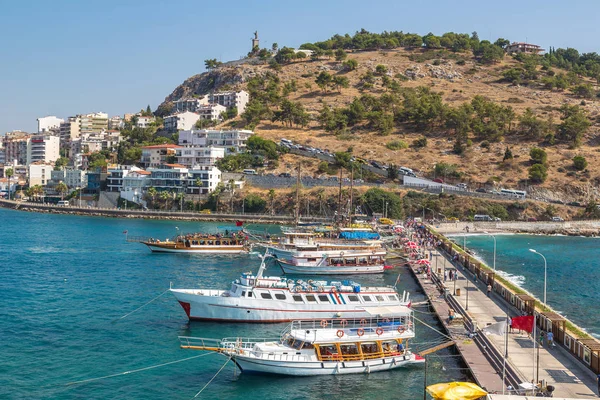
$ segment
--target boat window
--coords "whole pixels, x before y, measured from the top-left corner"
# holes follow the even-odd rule
[[[331,344],[323,344],[319,346],[319,350],[322,357],[328,358],[334,355],[337,355],[337,349],[335,345]]]
[[[296,340],[292,346],[295,349],[300,350],[302,347],[303,342],[299,340]]]
[[[311,349],[315,347],[311,344],[312,343],[304,342],[302,346],[302,349]]]
[[[330,264],[331,265],[335,265],[339,266],[339,265],[343,264],[343,259],[337,258],[332,258],[329,260]]]
[[[367,264],[368,262],[368,261],[366,257],[362,257],[358,259],[360,264]]]
[[[388,299],[391,301],[398,301],[398,299],[396,295],[391,295],[387,297],[389,298]]]
[[[229,241],[225,240],[223,240],[222,243],[224,245],[229,245]]]
[[[359,302],[358,296],[356,295],[348,295],[348,299],[352,302]]]
[[[216,242],[215,240],[215,245],[220,245],[221,243],[218,239]]]
[[[380,302],[384,302],[385,301],[383,296],[379,295],[377,295],[376,298],[376,300]]]
[[[299,302],[303,302],[302,296],[300,295],[297,294],[293,295],[293,297],[294,301]]]
[[[248,297],[253,297],[253,292],[249,291],[251,292],[248,292]]]
[[[392,352],[399,351],[399,347],[398,343],[394,340],[390,341],[383,341],[382,344],[382,348],[384,352]]]
[[[244,291],[243,290],[241,296],[244,297],[246,297],[246,292]]]
[[[320,294],[322,295],[318,295],[319,300],[320,302],[324,302],[329,303],[329,297],[326,295]]]
[[[213,241],[211,239],[209,242],[208,240],[208,245],[213,245]]]
[[[346,264],[352,265],[356,264],[356,258],[347,258],[345,261]]]
[[[369,302],[371,301],[371,297],[366,295],[363,295],[362,297],[363,301]]]
[[[340,344],[340,349],[342,354],[345,355],[354,355],[358,354],[358,349],[355,343],[351,344]]]
[[[365,343],[361,343],[361,348],[363,353],[366,354],[370,354],[377,353],[379,352],[378,347],[376,342],[367,342]]]
[[[316,302],[316,299],[314,295],[306,295],[306,300],[310,302]]]
[[[314,262],[318,259],[314,258],[308,258],[307,261],[310,262]]]
[[[266,293],[262,292],[264,293],[260,293],[261,297],[264,299],[272,299],[272,297],[270,293]]]
[[[284,300],[286,299],[286,295],[284,293],[280,293],[278,292],[276,293],[275,294],[275,298],[279,300]]]
[[[200,243],[200,245],[205,245],[205,241],[203,240],[201,240]]]

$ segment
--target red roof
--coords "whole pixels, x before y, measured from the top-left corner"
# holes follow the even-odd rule
[[[151,175],[151,172],[146,171],[142,170],[131,171],[132,174],[135,173],[143,175]]]
[[[142,149],[162,149],[177,148],[181,148],[184,146],[181,146],[173,144],[163,144],[161,145],[155,145],[147,146],[143,146]]]
[[[179,164],[166,164],[164,165],[172,168],[187,168],[183,165]]]

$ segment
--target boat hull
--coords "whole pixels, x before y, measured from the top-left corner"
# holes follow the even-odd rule
[[[419,364],[425,361],[417,357],[413,354],[402,356],[396,356],[370,360],[337,362],[327,361],[323,362],[319,361],[290,361],[270,360],[248,356],[238,355],[237,354],[232,357],[242,372],[246,373],[271,374],[298,376],[332,375],[345,374],[360,374],[391,370],[413,364]]]
[[[214,246],[192,247],[191,248],[179,247],[165,245],[145,243],[152,252],[161,253],[174,253],[197,254],[242,254],[248,251],[242,246],[230,246],[232,247]]]
[[[232,322],[266,323],[287,322],[294,320],[320,320],[330,318],[360,319],[371,317],[362,305],[348,302],[345,294],[332,295],[339,304],[321,304],[317,303],[301,304],[276,300],[249,299],[220,296],[221,291],[215,291],[215,295],[201,295],[170,289],[179,302],[190,320]],[[388,301],[377,303],[377,306],[398,306],[399,302]],[[384,293],[391,296],[394,292]]]

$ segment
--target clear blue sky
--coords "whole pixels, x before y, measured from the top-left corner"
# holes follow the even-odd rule
[[[79,113],[103,111],[115,116],[138,111],[150,104],[153,109],[183,80],[204,70],[203,60],[214,57],[225,61],[238,58],[249,51],[251,34],[258,29],[262,47],[270,47],[273,42],[293,47],[305,42],[324,40],[336,33],[353,33],[361,28],[374,32],[397,30],[422,34],[477,31],[481,39],[507,38],[512,41],[527,41],[547,47],[574,47],[583,52],[600,50],[599,2],[590,0],[560,1],[507,1],[499,2],[431,0],[427,2],[389,0],[301,1],[209,1],[53,0],[10,1],[0,0],[0,134],[15,129],[35,131],[37,116],[56,115],[63,118]]]

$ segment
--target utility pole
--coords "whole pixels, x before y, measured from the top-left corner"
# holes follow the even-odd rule
[[[350,223],[351,221],[352,223],[353,205],[353,164],[351,167],[350,187],[350,205],[348,215]]]
[[[298,226],[299,222],[300,214],[300,203],[299,199],[300,183],[301,163],[299,161],[297,168],[296,192],[295,219],[296,226]]]

